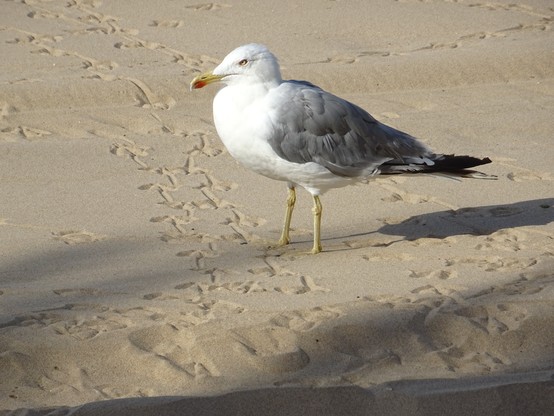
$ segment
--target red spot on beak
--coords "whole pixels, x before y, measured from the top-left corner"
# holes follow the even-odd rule
[[[199,80],[195,82],[194,82],[192,86],[190,87],[193,89],[198,89],[202,88],[208,84],[203,81]]]

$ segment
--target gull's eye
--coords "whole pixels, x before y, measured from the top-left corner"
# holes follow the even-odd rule
[[[239,66],[246,66],[248,64],[248,60],[247,59],[243,59],[238,62]]]

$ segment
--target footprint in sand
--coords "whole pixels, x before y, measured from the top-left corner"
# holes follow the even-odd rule
[[[148,168],[148,165],[140,159],[149,155],[150,147],[140,145],[129,139],[122,138],[122,141],[113,143],[110,147],[110,153],[111,153],[119,157],[129,157],[141,167],[144,168]],[[90,132],[94,134],[96,132]]]
[[[93,316],[86,319],[76,319],[68,320],[52,325],[52,327],[58,335],[66,335],[79,340],[83,340],[90,339],[102,334],[118,330],[124,329],[128,326],[117,320],[111,319],[104,316]]]
[[[508,179],[515,182],[537,181],[554,181],[554,177],[551,173],[547,172],[520,171],[518,172],[511,172],[507,174]]]
[[[495,272],[514,271],[525,270],[539,263],[538,258],[523,258],[494,256],[480,257],[482,256],[477,257],[455,258],[446,260],[446,266],[452,266],[458,264],[471,264],[483,269],[488,272]]]
[[[362,258],[370,262],[378,262],[382,261],[387,262],[397,262],[414,261],[415,257],[407,253],[392,253],[378,252],[367,255],[362,255]],[[382,243],[370,245],[370,244],[363,246],[366,247],[384,247],[391,246],[392,242],[390,243]],[[350,248],[352,246],[347,244]]]
[[[513,229],[504,229],[493,233],[484,238],[484,242],[478,244],[475,248],[478,250],[499,250],[515,252],[525,249],[526,247],[523,242],[527,239],[527,235],[524,231]]]
[[[111,292],[108,292],[93,288],[70,288],[66,289],[56,289],[52,292],[60,296],[65,297],[84,296],[88,297],[95,296],[100,296],[109,294]]]
[[[445,280],[455,278],[459,275],[455,270],[447,270],[443,269],[441,270],[417,271],[411,270],[409,276],[413,278],[417,278],[438,279]]]
[[[148,25],[152,27],[171,28],[178,28],[183,26],[185,21],[181,20],[154,20]]]
[[[275,287],[274,290],[281,293],[298,295],[303,294],[314,292],[329,292],[330,289],[320,286],[316,284],[312,277],[303,275],[299,277],[300,286],[284,286]]]
[[[235,208],[231,208],[232,217],[227,217],[221,224],[229,226],[235,233],[238,236],[246,243],[250,243],[252,242],[261,240],[261,237],[245,229],[246,228],[255,228],[265,223],[265,219],[251,217],[241,212]]]
[[[290,329],[294,331],[305,332],[316,328],[323,323],[327,321],[336,319],[344,315],[339,309],[325,306],[306,310],[299,310],[282,313],[272,319],[271,322],[276,325]]]
[[[107,307],[99,304],[84,303],[71,303],[59,308],[27,315],[17,316],[10,321],[3,324],[1,327],[9,327],[14,326],[44,328],[48,327],[58,335],[66,335],[79,340],[90,339],[100,334],[128,327]],[[93,289],[63,289],[53,291],[62,296],[69,296],[77,293],[77,296],[87,295],[92,292],[96,294]],[[76,314],[79,314],[79,318],[76,318]]]
[[[458,209],[458,207],[444,201],[442,201],[435,197],[427,195],[422,195],[405,191],[396,186],[394,186],[392,181],[386,180],[374,181],[378,186],[388,191],[390,195],[381,199],[386,202],[402,202],[410,204],[418,204],[430,202],[447,208],[453,210]]]
[[[456,315],[464,317],[471,321],[489,334],[502,334],[507,331],[519,328],[521,321],[525,319],[527,313],[523,308],[514,306],[507,304],[499,305],[474,305],[460,308],[455,311]]]
[[[138,330],[133,332],[129,336],[129,341],[137,348],[152,355],[156,360],[170,364],[170,368],[164,368],[168,375],[176,371],[179,373],[195,379],[220,376],[220,372],[204,352],[195,343],[195,336],[188,330],[180,330],[173,326],[168,324],[164,324]]]
[[[150,222],[157,223],[161,222],[170,224],[174,227],[176,231],[182,234],[186,234],[187,232],[184,226],[193,222],[197,220],[196,218],[191,215],[167,215],[163,216],[150,218]],[[161,239],[164,241],[169,241],[165,240]]]
[[[192,259],[194,265],[192,270],[201,270],[206,268],[206,259],[211,258],[218,257],[219,255],[212,242],[209,245],[210,250],[205,250],[199,249],[183,251],[177,253],[177,256],[182,257],[187,257]]]
[[[283,327],[269,327],[267,328],[245,328],[232,331],[232,340],[235,342],[228,346],[234,355],[238,355],[237,359],[240,359],[256,368],[265,372],[278,373],[295,372],[307,366],[310,362],[310,357],[300,346],[299,348],[295,333]]]
[[[512,181],[516,182],[537,181],[554,181],[554,175],[550,172],[540,172],[513,164],[514,159],[499,159],[499,164],[503,165],[507,168],[513,170],[507,174],[507,178]]]
[[[138,91],[136,98],[138,102],[138,106],[144,108],[148,108],[164,110],[169,110],[176,104],[176,100],[170,96],[155,93],[145,82],[137,78],[125,77],[119,77],[119,79],[128,81],[137,87]]]
[[[142,299],[147,300],[155,300],[153,299],[160,300],[174,300],[181,299],[177,296],[164,294],[163,292],[152,292],[154,293],[149,293],[142,296]]]
[[[200,3],[202,4],[197,4],[189,6],[185,6],[185,8],[190,9],[192,9],[196,11],[213,11],[231,7],[231,5],[220,3]]]
[[[191,156],[195,156],[201,154],[210,157],[214,157],[219,155],[223,152],[221,148],[214,144],[213,136],[211,132],[207,131],[195,131],[190,133],[186,132],[181,132],[181,136],[189,142],[193,144],[192,148],[186,152]]]
[[[103,240],[107,237],[101,235],[95,234],[87,231],[81,230],[65,230],[67,231],[52,232],[53,239],[64,242],[66,244],[71,245],[91,243]]]
[[[238,188],[238,184],[234,182],[222,180],[217,178],[210,174],[204,171],[204,176],[207,182],[205,186],[207,186],[210,190],[214,191],[225,192]]]
[[[19,138],[25,139],[29,141],[33,141],[42,139],[52,134],[52,132],[32,127],[24,126],[21,125],[13,128],[10,127],[0,130],[0,137],[7,141],[13,141]]]

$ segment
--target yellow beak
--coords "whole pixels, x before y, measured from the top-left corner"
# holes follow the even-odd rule
[[[208,84],[220,81],[224,76],[225,75],[216,75],[211,72],[207,72],[196,77],[192,80],[190,84],[190,90],[202,88]]]

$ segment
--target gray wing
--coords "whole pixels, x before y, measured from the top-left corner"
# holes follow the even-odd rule
[[[414,157],[420,163],[427,161],[432,152],[421,142],[409,135],[379,122],[363,109],[338,97],[326,92],[310,83],[297,81],[288,81],[280,85],[278,93],[286,100],[287,104],[275,109],[274,122],[279,127],[268,142],[279,156],[292,162],[301,163],[314,162],[324,166],[337,175],[346,176],[358,176],[370,173],[386,162],[393,161],[400,164],[409,164]]]

